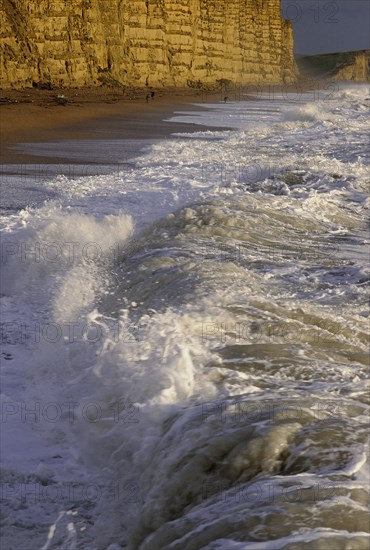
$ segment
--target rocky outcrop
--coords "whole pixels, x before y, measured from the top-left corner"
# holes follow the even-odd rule
[[[20,88],[34,85],[68,87],[118,83],[122,85],[180,86],[211,83],[223,79],[239,83],[289,82],[295,79],[296,69],[293,52],[293,39],[291,23],[282,19],[280,12],[280,0],[72,0],[3,0],[0,16],[1,77],[0,86],[4,88]]]
[[[360,51],[353,51],[302,57],[297,60],[300,71],[302,76],[307,76],[316,77],[339,81],[370,82],[370,50],[362,50]]]
[[[339,61],[331,76],[332,79],[337,80],[349,80],[357,82],[370,82],[370,50],[363,50],[365,51],[353,52],[353,59],[345,60],[342,62]]]

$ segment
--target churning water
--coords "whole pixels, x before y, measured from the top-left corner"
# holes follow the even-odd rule
[[[4,349],[2,398],[4,446],[3,467],[4,542],[7,549],[212,550],[360,550],[369,548],[367,507],[368,475],[366,460],[369,414],[366,387],[368,339],[368,128],[369,92],[366,86],[346,86],[326,98],[274,99],[209,105],[199,113],[178,114],[173,118],[226,128],[223,132],[206,130],[146,145],[141,155],[108,174],[73,177],[54,175],[30,185],[32,174],[20,182],[16,175],[7,178],[3,224],[3,333]]]

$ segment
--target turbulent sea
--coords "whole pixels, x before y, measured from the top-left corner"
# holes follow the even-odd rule
[[[367,439],[369,423],[369,406],[366,379],[368,372],[369,173],[368,134],[369,89],[361,85],[345,86],[325,94],[307,94],[203,105],[198,111],[174,114],[173,120],[199,123],[199,131],[139,145],[142,150],[107,170],[99,156],[99,146],[116,155],[128,145],[116,140],[87,144],[96,163],[88,174],[36,176],[38,171],[4,176],[3,204],[2,285],[2,460],[3,550],[120,550],[137,550],[365,550],[369,548]]]

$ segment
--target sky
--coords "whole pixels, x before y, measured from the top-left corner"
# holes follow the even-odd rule
[[[370,0],[281,0],[282,17],[293,20],[295,47],[296,54],[313,54],[366,49],[370,49]]]

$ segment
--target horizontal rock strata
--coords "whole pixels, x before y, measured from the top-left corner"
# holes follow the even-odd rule
[[[115,84],[135,86],[177,86],[207,84],[223,79],[238,83],[289,82],[295,79],[296,73],[293,51],[293,37],[291,23],[283,19],[280,12],[280,0],[73,0],[3,0],[0,14],[1,88],[19,88],[39,85],[43,86],[78,87],[105,84]]]

